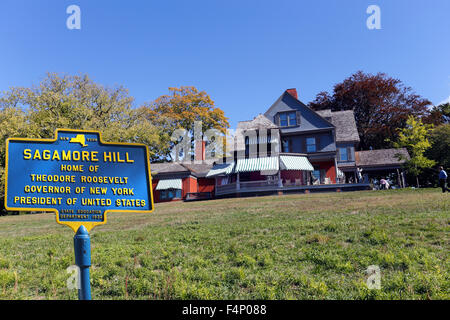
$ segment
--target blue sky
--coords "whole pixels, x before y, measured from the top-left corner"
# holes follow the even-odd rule
[[[298,88],[300,100],[308,104],[320,91],[330,91],[334,85],[358,70],[373,73],[384,72],[401,80],[416,92],[436,104],[450,98],[450,0],[421,1],[403,0],[329,0],[325,1],[275,0],[268,1],[258,0],[191,0],[128,0],[2,0],[0,4],[0,92],[14,86],[29,86],[39,83],[47,71],[72,74],[87,73],[95,81],[108,86],[122,85],[128,88],[137,106],[166,93],[169,86],[192,85],[209,93],[218,107],[223,109],[235,128],[237,121],[251,119],[264,111],[288,88]],[[381,8],[381,30],[370,30],[366,27],[367,7],[374,4]],[[81,30],[68,30],[66,8],[73,3],[81,8]]]

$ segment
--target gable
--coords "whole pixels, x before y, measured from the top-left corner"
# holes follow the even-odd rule
[[[360,141],[353,110],[339,111],[333,111],[333,113],[330,109],[326,109],[328,110],[315,111],[320,115],[326,119],[330,119],[330,121],[336,128],[336,142],[358,142]]]
[[[284,92],[266,112],[264,115],[270,120],[276,124],[276,116],[278,113],[292,111],[300,111],[300,125],[294,127],[284,128],[280,128],[283,133],[287,133],[303,131],[326,129],[327,128],[334,128],[333,124],[328,121],[315,112],[298,100],[293,97],[288,93]]]

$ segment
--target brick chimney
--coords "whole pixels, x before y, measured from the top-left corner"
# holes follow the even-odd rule
[[[296,99],[298,100],[298,96],[297,91],[295,88],[293,88],[285,90],[292,96]]]
[[[198,161],[202,161],[206,160],[206,141],[200,140],[196,140],[195,143],[195,160]]]

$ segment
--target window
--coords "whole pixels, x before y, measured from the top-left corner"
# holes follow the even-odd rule
[[[288,126],[288,120],[287,113],[283,113],[281,114],[280,115],[280,126],[284,127]]]
[[[316,140],[313,136],[312,138],[306,138],[306,152],[316,152]]]
[[[312,172],[313,180],[318,180],[319,182],[321,178],[320,171],[319,169],[316,169]]]
[[[347,148],[339,148],[340,161],[348,161],[348,159]]]
[[[338,160],[341,161],[354,161],[354,147],[342,147],[338,148]]]
[[[325,183],[326,175],[326,170],[324,169],[322,169],[318,166],[314,166],[314,170],[311,172],[313,183],[317,183],[321,184]]]
[[[296,112],[292,112],[288,113],[288,118],[289,126],[295,126],[297,125],[297,121],[296,121],[297,119]]]
[[[249,136],[245,136],[245,157],[248,157],[249,155]]]
[[[287,153],[291,152],[290,149],[290,139],[285,138],[285,139],[282,140],[282,150],[284,151],[281,151]]]
[[[166,190],[160,190],[160,199],[162,200],[181,199],[181,189],[170,189]]]
[[[278,118],[279,116],[279,124],[281,127],[285,127],[294,126],[298,125],[298,116],[296,111],[291,111],[293,112],[287,112],[279,113]]]

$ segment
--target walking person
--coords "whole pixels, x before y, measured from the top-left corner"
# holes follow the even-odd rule
[[[447,191],[450,192],[450,189],[448,188],[447,187],[447,178],[448,176],[446,172],[442,166],[440,166],[439,169],[440,170],[439,175],[439,184],[442,189],[442,191],[444,194],[446,190]]]

